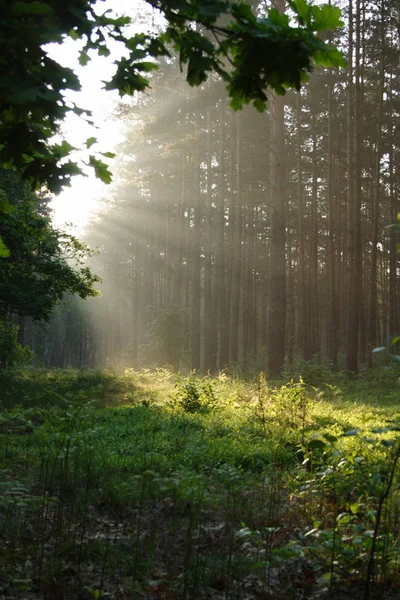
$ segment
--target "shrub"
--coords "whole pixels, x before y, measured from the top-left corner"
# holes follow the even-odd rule
[[[177,386],[178,390],[176,396],[177,403],[182,407],[185,412],[193,413],[203,409],[204,410],[212,409],[217,404],[217,397],[212,382],[206,378],[200,379],[191,375],[190,376],[178,381]]]
[[[33,355],[32,351],[28,347],[20,345],[17,341],[18,330],[18,326],[14,326],[9,320],[0,319],[0,368],[4,368],[12,366],[17,363],[24,363],[28,362],[32,359]]]

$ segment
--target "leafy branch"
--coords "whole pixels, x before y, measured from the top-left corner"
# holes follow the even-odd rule
[[[66,90],[80,91],[81,85],[77,74],[50,58],[46,49],[48,44],[62,44],[66,38],[83,41],[79,62],[85,66],[90,60],[90,52],[95,51],[101,56],[110,56],[110,43],[119,42],[128,54],[115,62],[116,72],[109,81],[104,82],[106,90],[118,90],[121,96],[144,91],[150,86],[150,74],[159,68],[159,57],[177,55],[181,69],[185,68],[187,82],[193,86],[202,85],[211,73],[216,73],[225,80],[232,107],[237,110],[251,102],[259,112],[265,110],[268,89],[283,95],[290,87],[299,90],[315,66],[336,67],[346,65],[342,54],[317,36],[322,30],[341,27],[340,9],[330,6],[310,6],[303,0],[290,0],[289,5],[296,22],[294,26],[288,16],[272,8],[266,18],[257,18],[249,4],[218,0],[147,0],[148,4],[166,19],[166,29],[157,35],[144,33],[128,36],[125,29],[133,20],[127,16],[112,17],[109,10],[99,15],[94,9],[96,0],[37,0],[31,1],[7,0],[0,23],[0,52],[2,68],[0,78],[0,165],[5,169],[18,170],[35,190],[43,186],[55,193],[69,185],[73,176],[82,173],[81,167],[70,157],[74,149],[66,141],[59,145],[51,141],[70,111],[89,120],[91,114],[68,101],[65,95]],[[89,163],[98,177],[107,183],[111,181],[111,174],[106,163],[97,156],[90,156]]]

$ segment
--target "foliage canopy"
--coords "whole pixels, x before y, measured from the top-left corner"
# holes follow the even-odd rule
[[[54,142],[54,135],[69,111],[88,119],[91,115],[66,98],[65,91],[81,89],[80,80],[71,69],[63,67],[49,56],[47,44],[60,44],[68,38],[81,41],[80,64],[85,65],[90,59],[90,50],[107,57],[110,53],[110,42],[115,41],[124,45],[125,54],[116,64],[116,74],[104,85],[107,90],[116,89],[122,95],[143,91],[150,85],[149,74],[158,67],[157,58],[178,52],[181,68],[185,67],[189,85],[201,85],[211,72],[216,72],[225,80],[232,107],[237,110],[250,101],[259,110],[265,110],[268,87],[282,95],[290,88],[299,89],[316,63],[336,67],[344,64],[341,53],[317,37],[320,31],[341,26],[340,9],[328,6],[310,6],[303,0],[289,0],[294,20],[272,8],[267,15],[257,17],[249,4],[214,0],[145,0],[165,18],[166,26],[160,34],[141,33],[131,36],[124,29],[134,20],[129,17],[113,17],[110,11],[100,12],[95,0],[4,0],[0,25],[0,164],[7,169],[16,169],[36,188],[44,185],[53,193],[69,183],[72,176],[81,172],[80,166],[70,158],[73,147],[66,141]],[[89,164],[101,180],[110,181],[111,175],[101,157],[90,155]],[[90,138],[87,143],[89,149],[93,142]]]
[[[0,185],[7,189],[8,196],[11,201],[0,222],[0,234],[7,248],[7,255],[0,262],[0,318],[6,318],[9,313],[32,317],[36,320],[47,320],[50,316],[53,306],[60,301],[65,293],[76,294],[83,298],[98,295],[93,286],[99,278],[91,273],[84,260],[89,249],[75,238],[52,228],[48,218],[38,213],[36,198],[14,173],[0,172]]]

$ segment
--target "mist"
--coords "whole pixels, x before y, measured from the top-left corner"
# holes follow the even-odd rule
[[[399,115],[398,8],[395,2],[386,2],[382,11],[373,3],[364,14],[354,14],[350,24],[330,40],[343,50],[348,60],[347,70],[316,69],[302,91],[281,97],[270,96],[266,113],[258,114],[252,106],[236,113],[230,108],[223,83],[214,76],[200,88],[192,89],[185,83],[176,61],[166,60],[152,80],[151,91],[117,107],[116,113],[124,138],[118,149],[113,183],[82,238],[100,251],[89,264],[102,279],[100,298],[68,301],[69,310],[59,306],[49,326],[34,325],[35,347],[47,367],[169,366],[176,370],[217,371],[231,368],[242,373],[266,370],[276,376],[284,365],[313,359],[353,371],[372,365],[374,348],[386,346],[399,330],[400,301],[397,215],[399,211]]]

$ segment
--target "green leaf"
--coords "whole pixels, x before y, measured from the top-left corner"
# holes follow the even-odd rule
[[[394,345],[392,346],[396,345],[398,343],[400,343],[400,336],[397,336],[392,340],[391,345]]]
[[[98,47],[98,52],[99,56],[103,56],[107,57],[111,54],[110,50],[104,45]]]
[[[374,443],[378,440],[375,438],[367,437],[363,437],[361,438],[363,442],[368,443]]]
[[[268,19],[267,19],[271,24],[276,25],[282,28],[287,28],[289,24],[289,17],[287,14],[281,13],[275,8],[271,8],[268,14]],[[266,32],[266,36],[271,35]]]
[[[152,39],[148,45],[147,47],[147,51],[149,55],[154,57],[163,56],[170,56],[170,54],[163,42],[163,35],[159,35],[161,36],[157,39]]]
[[[8,214],[12,212],[12,207],[8,200],[7,196],[4,192],[4,191],[0,189],[0,212],[2,212],[6,214]]]
[[[342,435],[342,437],[345,437],[358,436],[360,430],[358,429],[352,429],[345,431]]]
[[[319,50],[315,52],[314,59],[315,64],[322,66],[326,68],[331,68],[346,67],[347,63],[342,52],[330,46],[326,46],[323,50]]]
[[[396,445],[396,441],[394,440],[382,440],[381,442],[383,446],[388,447],[392,447]]]
[[[331,572],[327,572],[325,573],[319,577],[318,582],[321,583],[327,583],[331,581],[332,577],[332,573]]]
[[[63,83],[60,89],[70,89],[76,91],[81,91],[81,86],[80,81],[78,77],[71,68],[63,68]]]
[[[311,13],[311,8],[307,3],[305,0],[294,0],[290,4],[293,9],[298,15],[304,23],[308,23]]]
[[[241,97],[237,94],[234,94],[231,99],[230,101],[230,105],[231,107],[234,111],[241,110],[243,107],[243,101]]]
[[[342,513],[337,516],[337,522],[341,524],[347,524],[351,522],[352,518],[352,516],[347,513]]]
[[[21,156],[25,164],[28,164],[34,161],[35,160],[33,156],[23,153]]]
[[[199,14],[205,17],[212,17],[211,21],[215,22],[217,17],[219,17],[222,13],[227,11],[229,5],[223,2],[210,0],[203,0],[196,8]],[[232,11],[233,13],[233,6]]]
[[[145,72],[149,72],[154,71],[159,69],[158,65],[154,63],[146,61],[147,62],[143,61],[144,62],[135,63],[135,68],[140,71]]]
[[[353,519],[353,515],[349,515],[349,513],[339,513],[341,514],[336,517],[336,521],[342,525],[346,525],[352,521]]]
[[[361,506],[359,503],[354,503],[349,505],[349,508],[352,513],[353,514],[355,515],[359,513]]]
[[[336,441],[337,441],[338,438],[337,437],[333,435],[328,433],[324,433],[323,436],[328,442],[332,443]]]
[[[42,16],[49,16],[55,14],[52,8],[49,4],[35,0],[31,2],[13,2],[10,11],[12,15],[17,16],[33,15]]]
[[[258,98],[253,101],[254,108],[255,107],[258,112],[263,113],[266,109],[266,102],[261,99],[262,98]]]
[[[71,29],[68,34],[74,41],[78,40],[80,38],[80,34],[75,29]]]
[[[337,28],[343,27],[344,23],[340,18],[341,16],[341,12],[340,8],[333,6],[326,5],[320,6],[315,5],[310,7],[313,16],[312,25],[313,30],[316,31],[333,30]]]
[[[40,95],[40,90],[39,86],[33,86],[21,89],[13,93],[10,97],[10,101],[16,104],[23,104],[37,101],[37,100]]]
[[[96,137],[90,137],[86,140],[85,144],[88,149],[90,149],[92,145],[93,145],[98,142]]]
[[[234,4],[232,7],[232,15],[239,20],[244,20],[251,24],[256,24],[257,22],[256,16],[254,14],[250,5],[241,3],[242,4]]]
[[[57,144],[53,146],[54,151],[57,155],[59,158],[63,158],[67,156],[75,149],[70,143],[65,140],[64,140],[60,143],[62,144]]]
[[[116,154],[111,152],[102,152],[101,155],[107,158],[108,158],[112,159],[116,157]]]
[[[10,256],[10,252],[6,245],[4,243],[1,237],[0,238],[0,258],[5,258]]]
[[[326,447],[326,443],[323,440],[319,439],[312,439],[307,445],[308,448],[313,449],[322,449]]]
[[[135,60],[145,58],[148,54],[147,50],[142,47],[146,41],[146,36],[142,34],[138,34],[124,41],[127,48],[131,51],[131,59]]]
[[[116,27],[123,27],[130,24],[132,21],[131,17],[127,16],[121,16],[114,19],[112,19],[112,24]]]
[[[79,63],[81,66],[85,66],[89,63],[91,59],[88,54],[87,51],[83,50],[81,50],[81,51],[78,58]]]
[[[95,171],[95,176],[103,182],[103,183],[110,184],[112,180],[112,175],[108,168],[107,164],[102,161],[91,155],[89,158],[89,165],[93,167]]]

